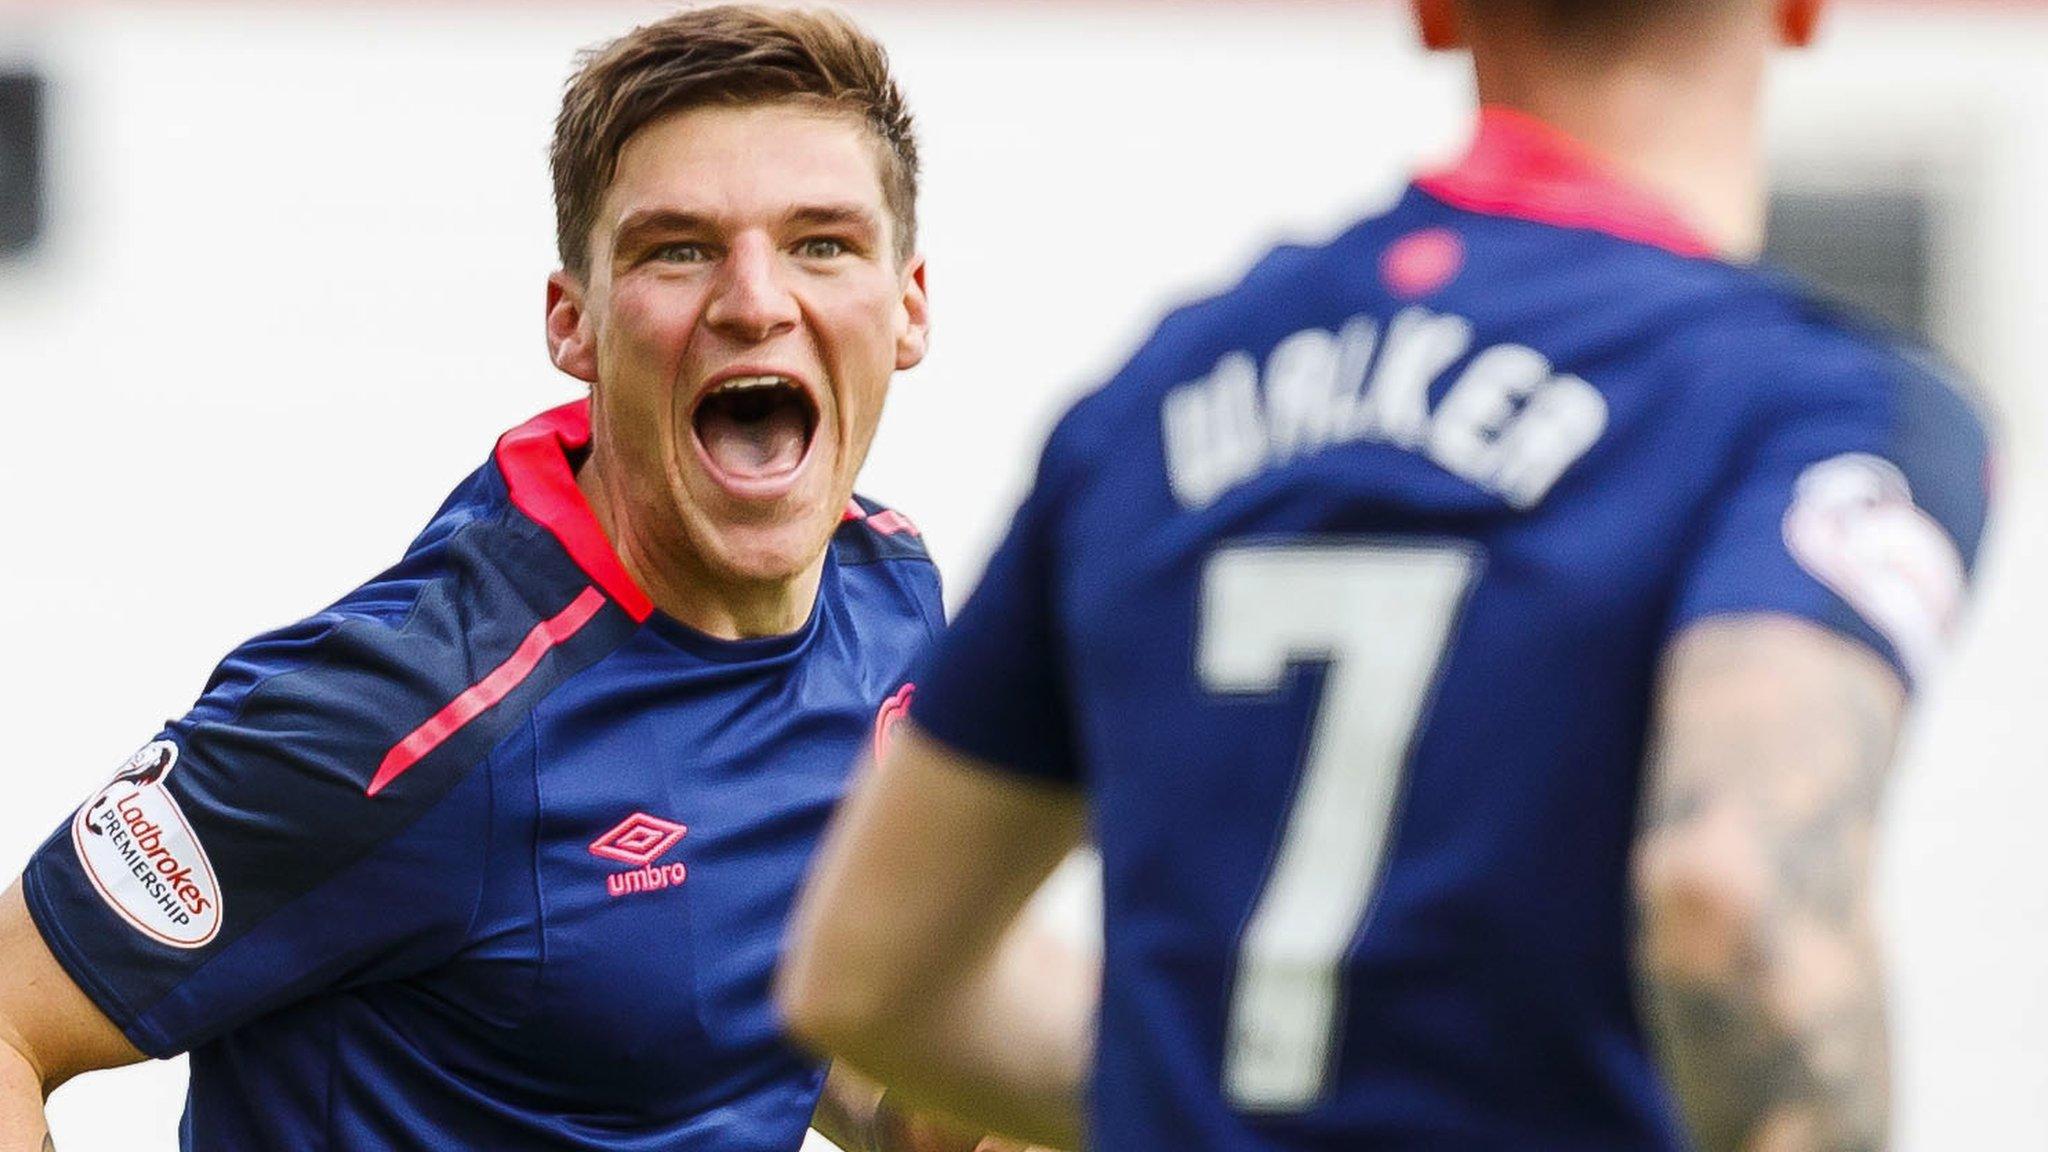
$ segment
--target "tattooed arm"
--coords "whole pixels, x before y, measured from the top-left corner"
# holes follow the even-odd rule
[[[1873,918],[1870,878],[1878,808],[1905,704],[1897,674],[1869,650],[1810,625],[1786,618],[1752,617],[1706,622],[1680,636],[1665,655],[1634,875],[1638,912],[1636,964],[1648,1028],[1700,1152],[1878,1152],[1887,1145],[1889,1073],[1881,962]]]
[[[54,1148],[42,1105],[50,1092],[79,1072],[138,1062],[145,1059],[72,981],[49,951],[32,922],[18,882],[0,896],[0,1152],[49,1152]]]

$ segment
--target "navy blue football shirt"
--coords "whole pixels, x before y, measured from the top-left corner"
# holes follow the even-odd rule
[[[1831,311],[1770,270],[1720,262],[1667,211],[1539,123],[1490,112],[1471,157],[1323,247],[1277,250],[1228,293],[1173,314],[1109,385],[1074,408],[1051,435],[1033,488],[979,588],[920,676],[912,717],[947,746],[1016,774],[1087,789],[1104,864],[1106,968],[1091,1118],[1093,1146],[1118,1151],[1409,1149],[1670,1152],[1685,1144],[1631,1002],[1628,876],[1655,669],[1662,649],[1689,624],[1736,613],[1789,615],[1870,646],[1910,681],[1922,675],[1951,630],[1984,523],[1987,448],[1980,422],[1924,361]]]
[[[824,1071],[783,1041],[768,988],[794,891],[853,762],[903,710],[908,664],[942,623],[938,576],[903,516],[857,500],[831,543],[815,611],[801,630],[785,637],[728,643],[661,616],[624,570],[574,484],[572,460],[589,442],[587,405],[578,402],[505,435],[491,461],[456,490],[400,563],[319,615],[248,642],[219,666],[195,708],[144,748],[38,851],[24,878],[30,912],[62,966],[141,1051],[192,1054],[183,1146],[210,1149],[636,1149],[785,1152],[800,1145]]]

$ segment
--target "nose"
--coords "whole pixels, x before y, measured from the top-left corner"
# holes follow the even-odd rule
[[[723,263],[705,313],[706,324],[722,334],[747,343],[760,343],[795,327],[801,317],[797,302],[785,283],[778,250],[765,236],[747,235],[733,243]]]

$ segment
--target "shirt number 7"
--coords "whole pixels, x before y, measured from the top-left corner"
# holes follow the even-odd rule
[[[1204,687],[1220,694],[1271,694],[1283,688],[1293,664],[1322,661],[1328,668],[1299,779],[1269,873],[1240,939],[1230,1008],[1223,1082],[1227,1099],[1242,1112],[1301,1111],[1321,1099],[1342,1033],[1340,968],[1365,920],[1379,881],[1407,759],[1464,603],[1483,562],[1476,547],[1455,543],[1319,542],[1235,547],[1216,552],[1206,568],[1197,662]]]

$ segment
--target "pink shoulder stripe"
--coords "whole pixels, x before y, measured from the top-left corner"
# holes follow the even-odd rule
[[[366,791],[370,797],[378,794],[480,715],[499,703],[528,678],[549,651],[573,638],[603,607],[607,599],[596,587],[586,587],[567,607],[553,617],[534,626],[510,657],[388,750]]]
[[[850,500],[842,515],[842,523],[863,522],[879,535],[888,536],[906,533],[912,536],[921,537],[921,532],[907,516],[893,509],[883,509],[871,515],[855,500]]]

